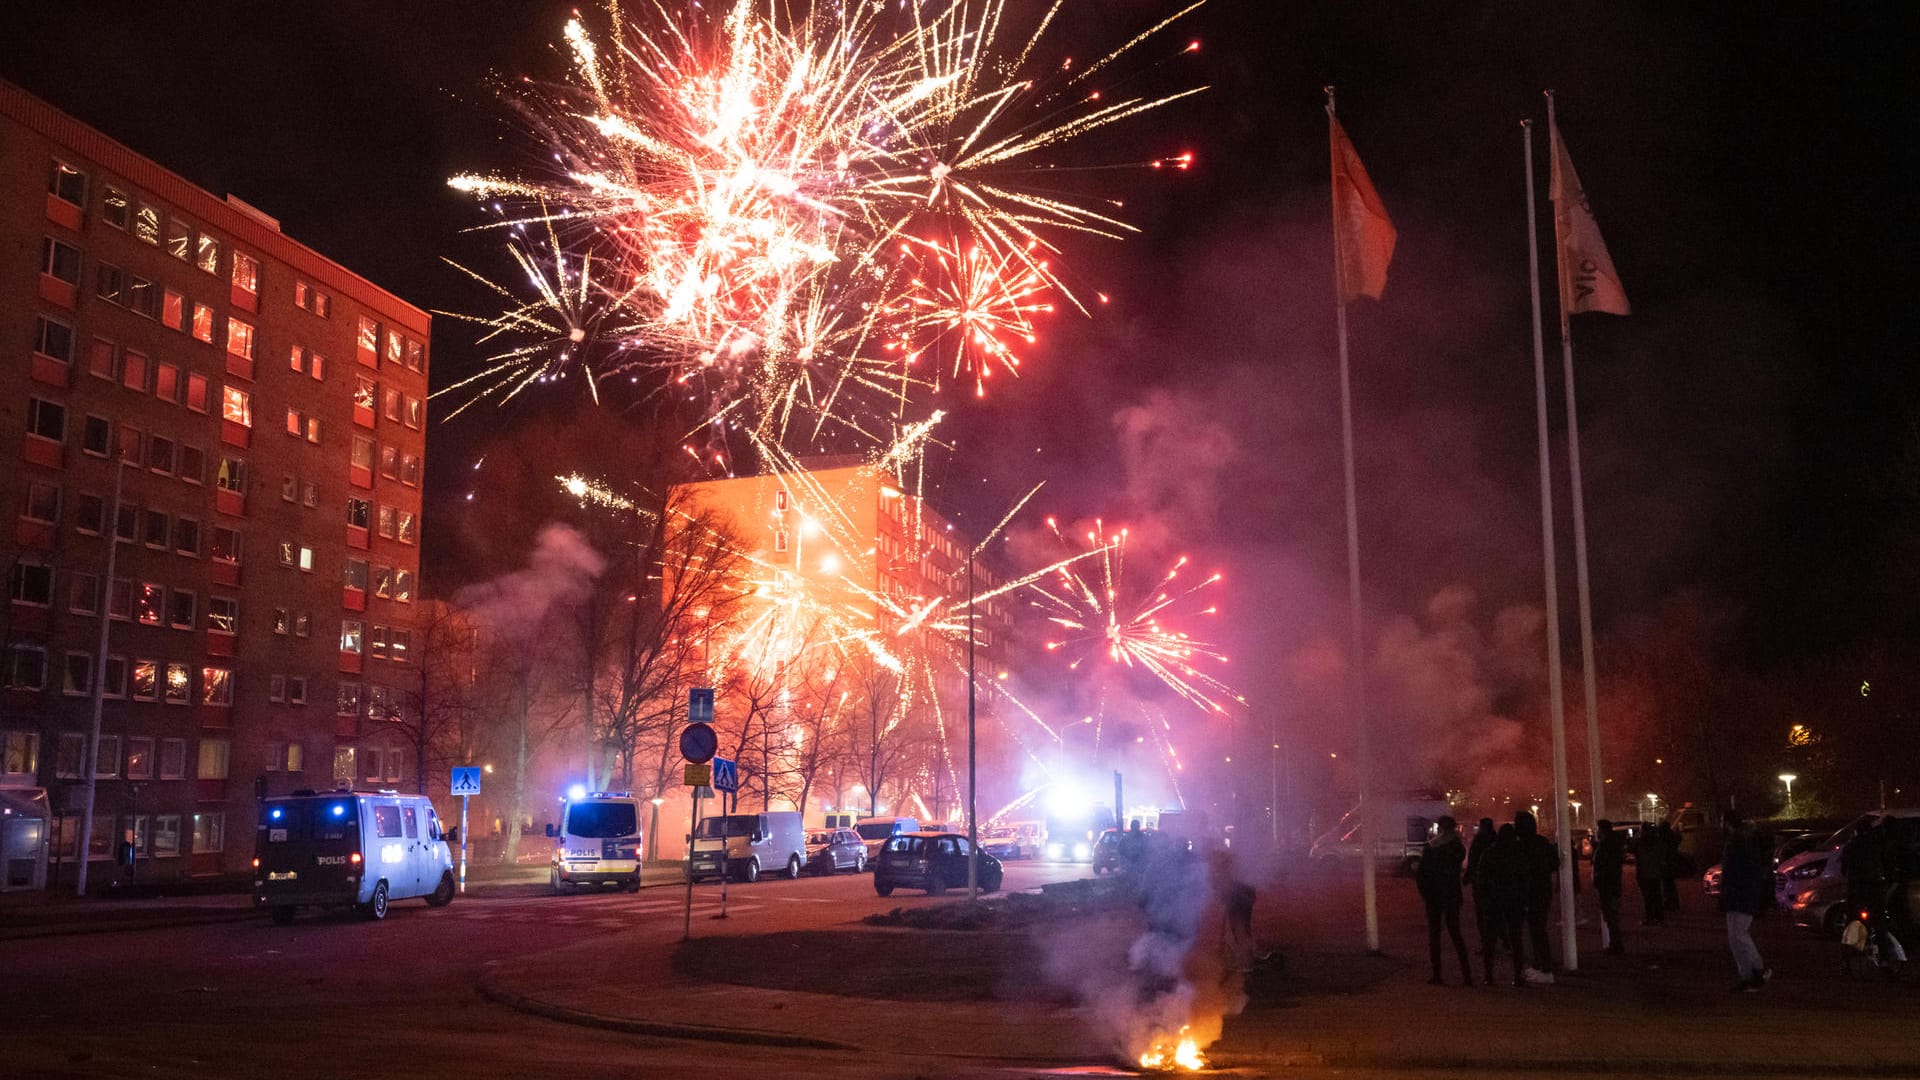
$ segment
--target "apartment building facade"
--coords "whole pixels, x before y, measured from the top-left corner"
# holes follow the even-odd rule
[[[273,219],[233,197],[219,198],[13,86],[0,81],[0,462],[0,552],[10,589],[0,628],[0,790],[43,789],[54,818],[48,850],[54,876],[78,858],[109,859],[132,829],[141,879],[242,872],[251,858],[256,793],[351,784],[412,787],[416,766],[400,719],[413,669],[430,316],[283,234]],[[98,790],[93,835],[80,838],[77,818],[86,767],[94,769]],[[95,679],[104,680],[102,737],[91,762],[85,760]],[[103,616],[110,642],[103,658],[97,646]]]

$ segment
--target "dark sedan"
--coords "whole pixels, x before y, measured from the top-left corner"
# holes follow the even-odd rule
[[[884,843],[874,868],[874,887],[879,896],[889,896],[896,887],[920,888],[932,895],[941,895],[949,888],[965,888],[968,880],[969,846],[966,836],[948,832],[917,832],[893,836]],[[978,883],[983,892],[996,892],[1002,883],[1003,867],[999,860],[983,851],[978,856]]]

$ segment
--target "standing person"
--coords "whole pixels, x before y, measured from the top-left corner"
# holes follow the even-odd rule
[[[1772,976],[1751,936],[1752,921],[1770,904],[1773,895],[1771,861],[1759,839],[1735,811],[1728,810],[1723,818],[1727,839],[1722,868],[1720,905],[1724,915],[1729,945],[1739,978],[1733,989],[1743,992],[1758,992]]]
[[[1624,833],[1615,830],[1610,819],[1599,820],[1593,855],[1593,880],[1604,926],[1608,936],[1606,951],[1608,955],[1624,955],[1626,951],[1620,925],[1620,914],[1626,846]]]
[[[1860,829],[1843,847],[1840,854],[1842,871],[1847,884],[1847,901],[1850,907],[1878,913],[1886,891],[1884,821]]]
[[[1490,921],[1490,901],[1487,894],[1486,879],[1482,869],[1486,855],[1496,841],[1496,832],[1491,818],[1482,817],[1469,847],[1462,881],[1472,892],[1475,922],[1482,953],[1491,956],[1491,939],[1497,934]],[[1487,974],[1487,982],[1491,984],[1491,970]]]
[[[1523,912],[1534,962],[1527,976],[1530,980],[1546,983],[1553,982],[1552,970],[1554,965],[1547,924],[1552,907],[1558,869],[1558,852],[1552,842],[1539,835],[1536,818],[1529,811],[1518,811],[1514,823],[1521,850],[1524,870]]]
[[[1462,903],[1462,868],[1467,854],[1455,820],[1450,816],[1442,816],[1437,820],[1435,834],[1423,847],[1416,871],[1417,886],[1425,905],[1432,973],[1430,983],[1443,986],[1441,933],[1443,927],[1451,938],[1459,959],[1464,985],[1473,986],[1473,971],[1460,925],[1460,914]]]
[[[1643,902],[1643,926],[1655,926],[1664,925],[1664,881],[1668,859],[1668,849],[1656,826],[1644,826],[1635,846],[1636,868],[1636,880]]]
[[[1659,825],[1661,837],[1664,843],[1666,860],[1661,877],[1663,908],[1663,915],[1668,912],[1677,913],[1681,910],[1677,878],[1682,859],[1679,832],[1670,821]]]
[[[1497,945],[1504,941],[1513,956],[1513,986],[1526,986],[1522,933],[1526,871],[1524,854],[1514,825],[1502,825],[1495,840],[1487,849],[1475,872],[1477,886],[1485,889],[1489,935],[1483,939],[1483,962],[1487,985],[1493,985],[1493,964]]]

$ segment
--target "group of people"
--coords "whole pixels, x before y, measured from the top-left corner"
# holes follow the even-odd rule
[[[1534,815],[1521,810],[1512,822],[1495,830],[1492,818],[1483,818],[1470,846],[1463,844],[1454,818],[1442,816],[1419,861],[1416,876],[1427,914],[1433,984],[1442,984],[1442,932],[1447,933],[1458,955],[1464,985],[1473,985],[1473,969],[1459,922],[1466,890],[1471,889],[1486,984],[1493,984],[1494,960],[1502,943],[1512,955],[1514,985],[1552,981],[1552,960],[1547,925],[1559,868],[1558,849],[1540,833]],[[1531,967],[1525,962],[1529,949],[1536,961]]]
[[[1463,843],[1454,818],[1442,816],[1421,855],[1416,874],[1427,917],[1432,984],[1442,984],[1442,934],[1449,936],[1458,956],[1464,985],[1474,984],[1473,969],[1459,923],[1465,895],[1471,890],[1485,982],[1493,985],[1495,958],[1503,944],[1511,955],[1514,986],[1553,983],[1554,961],[1547,927],[1560,869],[1558,848],[1540,833],[1533,813],[1520,811],[1511,823],[1495,828],[1491,818],[1482,818],[1470,845]],[[1721,904],[1741,991],[1756,991],[1772,977],[1751,937],[1752,922],[1773,900],[1771,857],[1764,841],[1734,812],[1724,818],[1727,840],[1721,880]],[[1668,910],[1678,911],[1678,836],[1663,824],[1648,829],[1635,847],[1637,883],[1642,894],[1644,925],[1661,925]],[[1628,856],[1627,834],[1601,819],[1594,839],[1593,879],[1605,930],[1606,953],[1617,956],[1626,952],[1620,917],[1624,865]]]

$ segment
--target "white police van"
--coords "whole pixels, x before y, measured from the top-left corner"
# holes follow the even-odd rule
[[[554,830],[555,844],[550,860],[550,888],[556,893],[570,890],[582,885],[615,885],[628,891],[637,891],[641,884],[641,863],[644,849],[639,800],[629,792],[577,792],[564,803],[560,823]]]
[[[384,919],[391,901],[421,896],[435,908],[450,903],[456,891],[450,842],[428,797],[388,791],[340,791],[324,793],[305,790],[263,801],[257,828],[253,887],[255,906],[267,908],[276,923],[291,923],[297,907],[355,907],[372,920]]]

